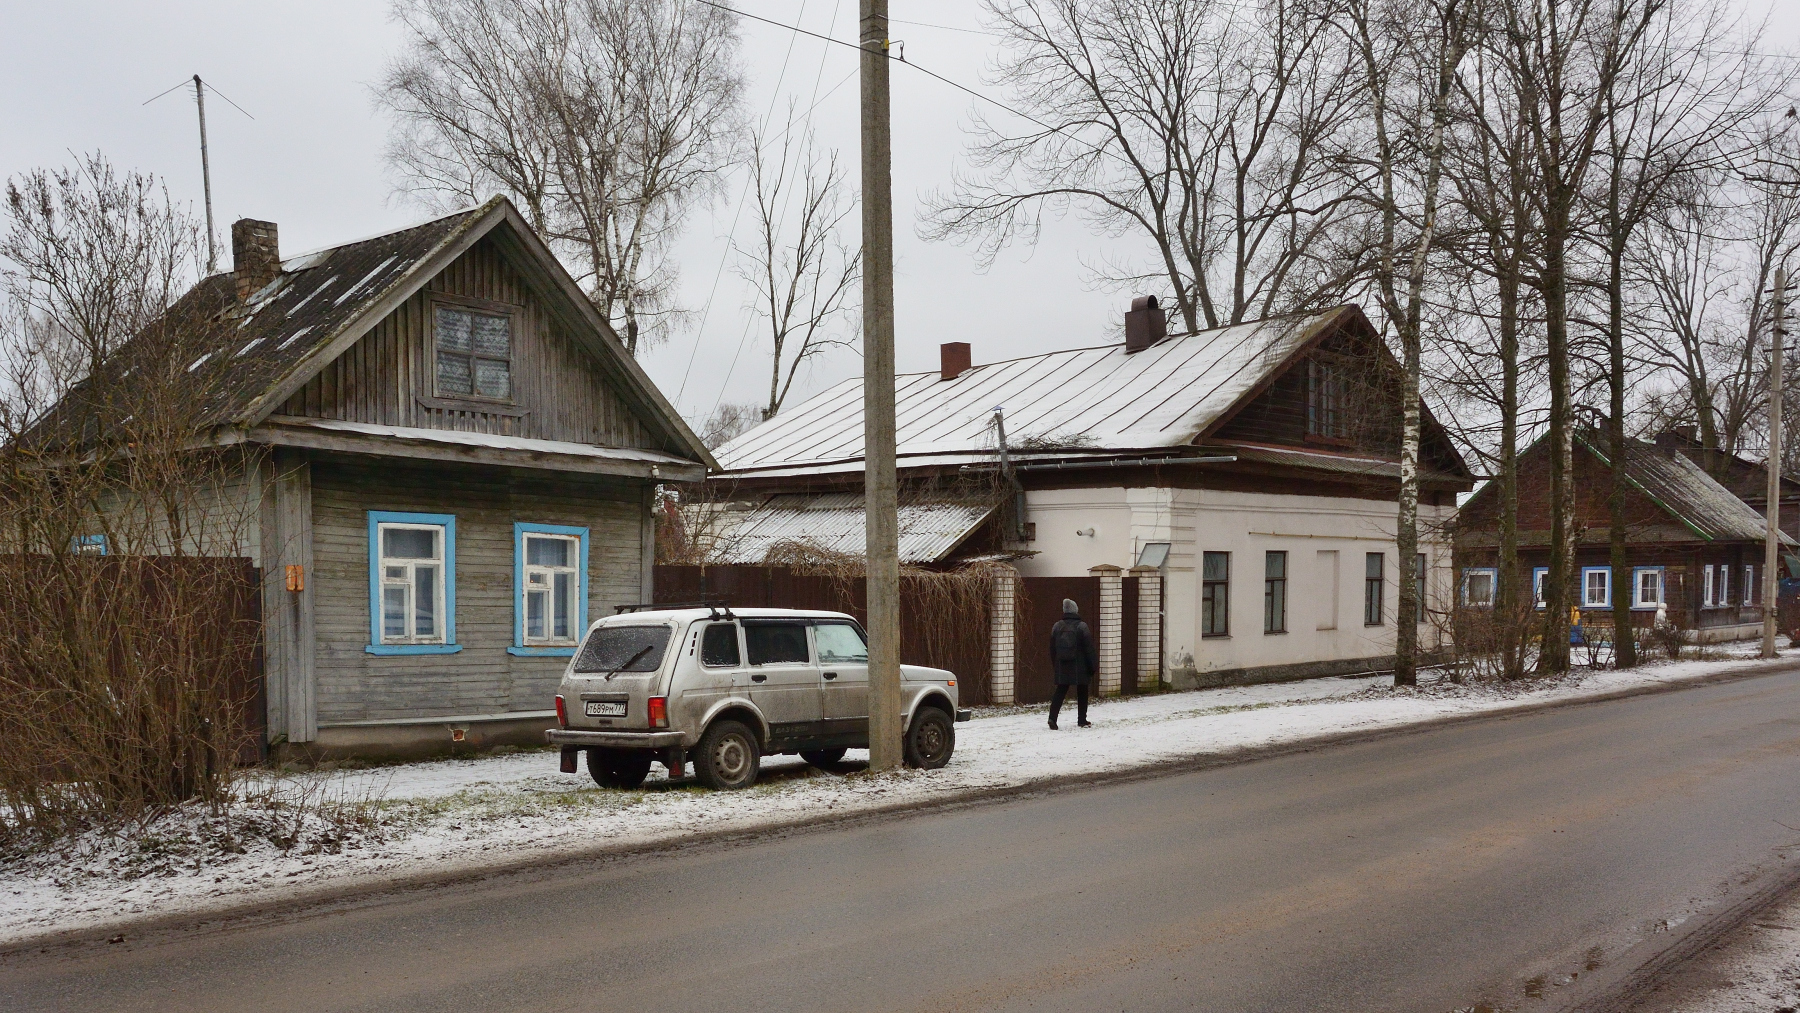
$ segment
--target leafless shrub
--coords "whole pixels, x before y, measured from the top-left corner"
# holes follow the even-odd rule
[[[94,825],[146,819],[183,802],[226,805],[232,768],[245,754],[255,687],[249,676],[258,638],[255,574],[239,556],[257,512],[254,454],[207,447],[206,418],[229,366],[222,349],[237,327],[227,284],[189,289],[204,243],[193,223],[149,177],[118,174],[96,154],[71,171],[32,173],[9,182],[0,247],[0,610],[0,845],[66,834]]]

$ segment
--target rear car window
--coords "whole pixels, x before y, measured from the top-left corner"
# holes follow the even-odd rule
[[[670,628],[662,625],[649,626],[603,626],[593,631],[583,646],[573,669],[578,673],[603,673],[615,671],[637,673],[654,672],[660,667],[670,639]]]
[[[745,640],[749,663],[753,665],[795,663],[806,664],[809,660],[805,623],[746,623],[745,628]]]
[[[713,623],[706,627],[703,636],[701,653],[703,665],[711,667],[726,667],[740,665],[740,656],[736,625],[731,623]]]
[[[846,663],[868,663],[868,654],[866,643],[857,627],[847,623],[821,623],[814,626],[815,644],[821,664]]]

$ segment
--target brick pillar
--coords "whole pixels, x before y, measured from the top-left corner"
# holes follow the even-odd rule
[[[1163,643],[1163,574],[1158,567],[1138,566],[1130,570],[1131,578],[1137,580],[1137,644],[1132,645],[1137,653],[1137,682],[1140,693],[1159,688],[1162,680]]]
[[[990,703],[997,705],[1012,705],[1015,699],[1015,623],[1018,583],[1017,572],[1006,568],[993,581],[990,617]]]
[[[1098,658],[1097,691],[1100,696],[1119,695],[1122,689],[1123,627],[1123,599],[1122,568],[1108,564],[1090,567],[1090,574],[1099,580],[1099,614],[1094,625]]]

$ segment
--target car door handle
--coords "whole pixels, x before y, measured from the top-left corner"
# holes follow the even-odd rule
[[[822,677],[826,680],[834,680],[838,677],[838,673],[834,672],[825,672]]]
[[[755,674],[751,676],[751,680],[756,683],[761,683],[767,681],[767,676],[764,674]]]

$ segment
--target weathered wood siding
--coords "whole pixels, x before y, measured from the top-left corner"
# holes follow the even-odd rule
[[[484,238],[287,400],[279,414],[376,424],[452,430],[657,450],[661,448],[588,354],[563,329],[492,242]],[[517,309],[517,333],[513,334],[512,404],[506,405],[436,397],[430,325],[433,294],[484,300]]]
[[[566,658],[510,656],[514,626],[513,522],[520,521],[589,528],[589,619],[611,613],[615,605],[640,602],[644,529],[648,521],[641,482],[594,477],[540,476],[521,471],[322,457],[315,460],[312,477],[317,710],[319,724],[548,710]],[[370,640],[368,517],[369,510],[439,513],[455,515],[455,630],[461,653],[438,655],[375,656],[364,651]]]

